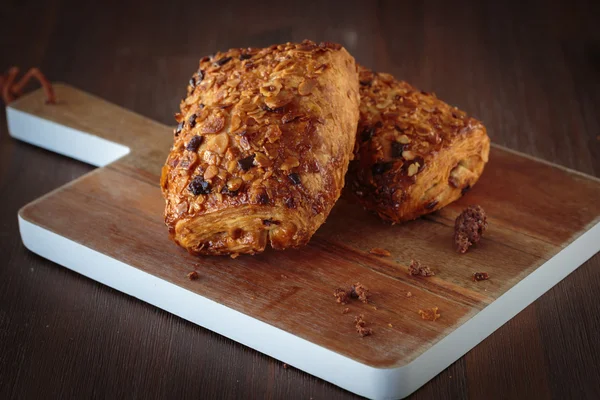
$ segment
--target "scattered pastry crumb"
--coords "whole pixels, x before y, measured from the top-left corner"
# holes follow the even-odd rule
[[[233,259],[237,259],[235,258],[239,257],[240,254],[238,253],[232,253],[231,255],[230,253],[230,257]]]
[[[455,229],[454,240],[457,252],[462,254],[466,253],[471,246],[479,242],[488,225],[486,213],[480,205],[471,205],[464,210],[455,220]]]
[[[409,298],[413,296],[412,292],[408,291],[406,294],[406,298],[407,297]]]
[[[346,307],[342,312],[342,314],[347,314],[350,310],[350,309]]]
[[[383,257],[390,257],[391,255],[391,254],[388,250],[381,248],[373,248],[370,250],[370,254],[372,254]]]
[[[283,363],[283,367],[284,369],[288,369],[289,366],[287,365],[289,364]]]
[[[422,266],[420,262],[415,260],[411,260],[411,263],[408,269],[410,275],[427,277],[434,276],[435,274],[430,268],[426,266]]]
[[[286,275],[282,274],[281,273],[281,278],[286,279],[288,278]]]
[[[388,323],[388,327],[392,328],[394,326],[390,323]]]
[[[373,306],[371,307],[375,310],[378,310],[377,306]]]
[[[434,321],[440,318],[441,314],[438,313],[438,307],[432,307],[431,309],[423,310],[419,310],[418,312],[421,317],[423,320]]]
[[[347,290],[341,288],[337,288],[333,293],[334,297],[336,297],[336,302],[340,304],[345,304],[348,302],[350,294]]]
[[[355,317],[355,326],[357,331],[361,337],[370,336],[373,332],[371,328],[366,327],[366,321],[364,320],[364,316],[365,315],[361,314]]]
[[[352,298],[357,298],[364,303],[368,303],[369,293],[369,289],[368,289],[360,283],[358,282],[352,286],[350,294]]]
[[[199,277],[198,273],[196,271],[192,271],[187,274],[188,279],[193,281],[198,279]]]
[[[488,280],[489,278],[489,274],[485,272],[477,272],[473,274],[473,281],[479,281]]]

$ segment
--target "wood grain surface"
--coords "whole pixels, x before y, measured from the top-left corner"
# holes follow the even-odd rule
[[[487,124],[492,141],[597,176],[600,172],[599,110],[600,95],[598,31],[595,27],[598,6],[572,3],[489,3],[465,5],[348,2],[339,8],[332,2],[315,7],[274,4],[263,6],[234,1],[220,7],[197,3],[178,6],[119,4],[111,9],[64,2],[48,3],[42,11],[32,4],[14,2],[3,10],[0,41],[5,51],[1,68],[12,63],[41,66],[52,79],[65,81],[168,125],[181,95],[181,88],[201,55],[232,46],[261,45],[306,37],[343,42],[362,64],[393,73],[476,115]],[[349,394],[234,343],[68,271],[27,252],[19,241],[15,213],[22,205],[92,169],[87,166],[9,139],[3,121],[0,154],[0,263],[0,397],[75,397],[348,398]],[[596,299],[600,284],[599,256],[595,257],[416,393],[414,398],[594,398],[599,396],[600,310]],[[551,193],[554,183],[537,179],[536,184]],[[545,226],[552,230],[560,237],[561,227]]]
[[[169,240],[163,220],[164,201],[159,190],[160,170],[170,146],[171,133],[167,127],[67,85],[57,84],[54,88],[59,102],[54,105],[46,105],[44,92],[41,88],[9,105],[14,109],[129,146],[131,151],[128,155],[40,198],[21,209],[19,214],[23,219],[155,276],[333,351],[372,367],[391,368],[407,365],[479,312],[600,221],[600,202],[589,202],[600,197],[600,180],[569,171],[496,147],[492,149],[485,173],[474,187],[459,200],[439,211],[416,221],[390,226],[363,210],[349,192],[341,197],[324,225],[305,248],[285,251],[268,250],[263,254],[236,258],[192,256]],[[468,204],[478,204],[488,211],[489,227],[482,241],[465,255],[458,255],[453,248],[454,219]],[[349,287],[359,281],[371,289],[370,304],[348,303],[348,314],[341,313],[345,306],[335,303],[332,293],[338,287]],[[437,271],[437,276],[426,278],[409,276],[408,267],[414,258]],[[362,313],[376,334],[364,340],[355,333],[354,317]],[[434,323],[423,321],[418,311],[437,307],[444,316]],[[386,248],[392,255],[387,259],[370,253],[371,248]],[[473,273],[487,272],[492,278],[484,282],[473,282]],[[194,270],[200,278],[191,282],[186,275]]]

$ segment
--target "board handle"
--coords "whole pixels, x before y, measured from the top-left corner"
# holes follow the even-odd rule
[[[51,151],[100,167],[107,165],[131,153],[137,153],[142,156],[149,153],[164,152],[172,142],[171,128],[63,83],[52,84],[59,101],[55,104],[47,104],[44,89],[39,89],[14,101],[7,106],[7,118],[9,133],[14,138]]]

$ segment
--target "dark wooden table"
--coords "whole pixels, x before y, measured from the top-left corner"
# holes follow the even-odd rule
[[[40,66],[52,80],[63,81],[162,122],[171,124],[186,83],[201,56],[229,47],[262,46],[307,38],[343,43],[359,62],[378,70],[390,72],[483,119],[494,142],[598,177],[600,173],[600,36],[598,3],[477,1],[467,5],[454,2],[320,2],[319,7],[303,0],[293,6],[280,0],[269,5],[243,1],[191,2],[168,6],[159,2],[114,2],[113,6],[86,5],[79,1],[47,1],[45,5],[11,0],[0,10],[0,68]],[[58,266],[27,251],[20,241],[16,217],[19,207],[93,168],[8,138],[4,113],[0,115],[0,398],[262,398],[341,399],[355,396],[238,344]],[[414,394],[412,398],[600,398],[600,255],[596,256]]]

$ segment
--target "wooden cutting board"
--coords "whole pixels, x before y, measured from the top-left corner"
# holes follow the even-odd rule
[[[7,110],[9,129],[13,137],[101,167],[25,206],[19,213],[21,235],[26,248],[68,268],[230,338],[355,393],[372,398],[397,398],[406,396],[428,381],[600,250],[600,180],[495,146],[491,150],[489,163],[479,183],[459,201],[434,214],[404,225],[388,226],[361,209],[349,196],[343,197],[307,247],[298,250],[272,251],[257,256],[223,257],[194,257],[169,241],[162,214],[164,202],[159,189],[160,170],[172,142],[172,129],[61,83],[55,85],[60,104],[47,106],[41,89],[11,104]],[[489,228],[481,244],[463,256],[453,249],[453,222],[462,209],[469,204],[479,204],[488,212]],[[372,290],[371,304],[354,301],[345,306],[336,303],[332,294],[335,288],[348,286],[359,281]],[[432,278],[409,277],[406,270],[411,259],[419,260],[437,272]],[[355,331],[354,317],[361,313],[375,333],[362,339]],[[438,307],[441,317],[434,322],[421,319],[418,311]],[[391,257],[383,258],[368,253],[377,247],[391,251]],[[473,282],[473,272],[488,272],[490,280]],[[191,281],[186,274],[196,270],[200,279]]]

